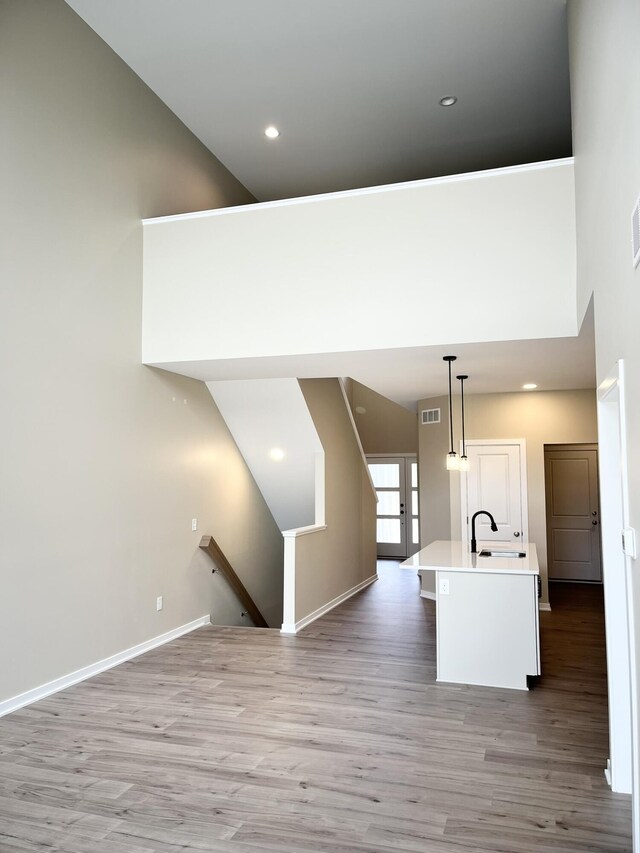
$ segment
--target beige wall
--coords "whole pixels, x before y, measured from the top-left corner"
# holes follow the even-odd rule
[[[403,453],[407,454],[418,453],[417,415],[357,381],[351,381],[348,393],[349,400],[353,409],[354,417],[365,453]],[[358,413],[357,407],[365,408],[365,413]]]
[[[470,395],[465,397],[467,439],[526,439],[529,522],[529,539],[537,545],[543,579],[543,600],[548,602],[547,579],[546,527],[544,471],[544,444],[597,442],[596,399],[592,390]],[[438,427],[428,426],[420,428],[421,487],[425,495],[425,507],[438,503],[437,524],[432,526],[434,534],[423,545],[436,538],[460,539],[461,534],[459,473],[446,473],[443,460],[447,451],[448,414],[446,410],[446,398],[438,398],[438,404],[428,400],[429,406],[442,405],[445,424]],[[460,436],[460,413],[456,397],[454,409],[454,423],[457,452]],[[450,536],[444,536],[447,512],[441,504],[449,504]],[[429,439],[434,429],[439,429],[436,442]],[[430,532],[428,517],[423,520],[426,532]],[[436,489],[429,485],[436,481]]]
[[[97,36],[60,0],[1,0],[0,11],[0,231],[4,236],[0,262],[0,400],[0,558],[2,577],[0,601],[0,699],[10,697],[212,612],[216,621],[239,621],[239,607],[197,546],[202,533],[213,533],[273,624],[280,620],[282,539],[204,385],[140,365],[142,217],[250,201],[251,197]],[[156,612],[157,595],[164,595],[164,610]],[[191,533],[191,517],[198,518],[198,533]]]
[[[301,619],[376,574],[375,509],[375,498],[349,416],[348,408],[338,381],[334,379],[300,380],[300,385],[325,452],[325,522],[328,529],[296,538],[296,568],[295,623]]]
[[[449,432],[448,400],[446,396],[423,400],[418,403],[418,411],[427,408],[441,408],[441,420],[439,424],[418,425],[419,444],[418,451],[419,479],[420,539],[421,546],[424,547],[434,541],[451,538],[450,486],[449,482],[450,476],[445,467],[445,458],[449,448]]]

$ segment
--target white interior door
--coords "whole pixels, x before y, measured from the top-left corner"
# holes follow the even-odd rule
[[[395,457],[368,457],[368,466],[378,498],[377,511],[377,553],[379,557],[405,558],[419,549],[418,492],[418,476],[415,456],[399,456]]]
[[[462,500],[462,530],[466,532],[467,540],[471,535],[471,520],[474,513],[480,510],[485,510],[491,513],[495,520],[498,528],[497,532],[491,531],[490,522],[487,516],[479,516],[476,521],[476,540],[517,544],[528,540],[526,501],[525,449],[523,440],[501,443],[474,441],[467,442],[467,454],[469,461],[469,471],[461,478]]]

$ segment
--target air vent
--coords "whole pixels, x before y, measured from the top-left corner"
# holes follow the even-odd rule
[[[640,262],[640,196],[632,212],[632,243],[633,261],[634,267],[637,267]]]
[[[421,421],[422,425],[435,424],[440,423],[441,417],[440,418],[441,412],[440,408],[434,408],[436,409],[421,410]]]

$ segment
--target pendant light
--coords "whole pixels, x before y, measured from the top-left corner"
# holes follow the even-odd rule
[[[449,399],[449,412],[450,434],[450,449],[446,459],[446,470],[453,471],[459,470],[459,460],[454,448],[453,426],[452,403],[452,362],[458,358],[450,355],[442,358],[448,363]]]
[[[468,375],[458,375],[456,378],[460,381],[461,387],[461,402],[462,424],[462,451],[459,462],[459,471],[469,471],[469,461],[466,453],[465,430],[464,390],[464,381],[468,379]]]

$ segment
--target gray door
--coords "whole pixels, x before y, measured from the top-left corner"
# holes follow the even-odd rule
[[[601,582],[600,520],[598,482],[597,447],[593,445],[545,445],[545,476],[547,523],[548,572],[550,580],[584,581]]]

